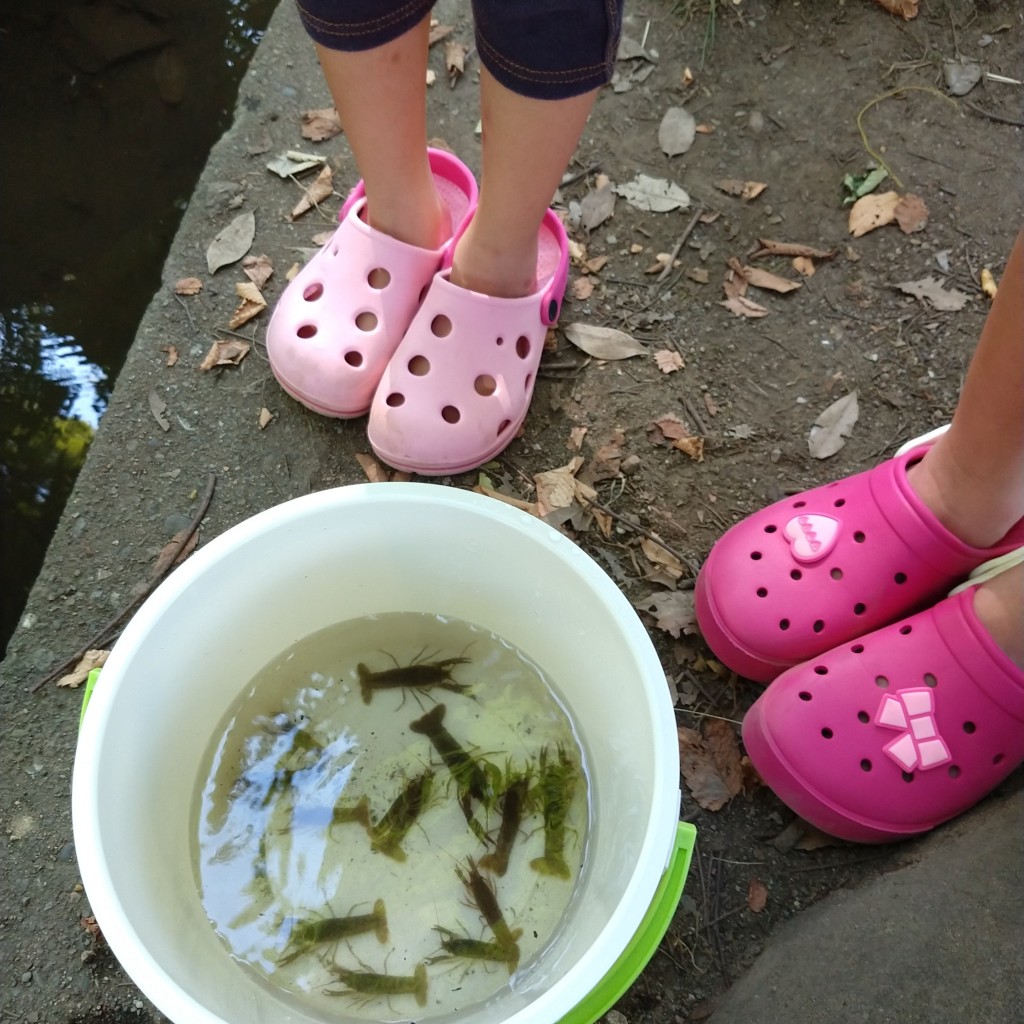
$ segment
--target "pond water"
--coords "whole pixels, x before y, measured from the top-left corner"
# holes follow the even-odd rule
[[[278,0],[35,0],[29,5],[6,5],[0,20],[0,59],[3,69],[0,102],[5,144],[0,149],[0,259],[0,567],[0,655],[6,648],[143,313],[159,285],[162,263],[210,148],[229,125],[239,82]]]

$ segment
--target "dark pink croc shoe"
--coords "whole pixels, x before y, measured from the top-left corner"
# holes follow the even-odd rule
[[[979,549],[962,542],[941,524],[917,496],[907,481],[907,468],[922,457],[929,446],[918,446],[865,472],[784,499],[756,513],[729,529],[714,545],[699,574],[696,586],[696,614],[701,633],[718,659],[741,676],[766,683],[786,669],[935,602],[978,565],[1024,544],[1024,520],[993,548]]]

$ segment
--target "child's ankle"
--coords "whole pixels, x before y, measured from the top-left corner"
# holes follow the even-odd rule
[[[988,631],[996,643],[1018,667],[1024,669],[1024,630],[1020,627],[1024,619],[1024,564],[1009,569],[978,587],[974,595],[974,608],[979,620]]]
[[[948,530],[965,543],[978,548],[989,548],[1001,540],[1020,517],[1021,511],[1010,502],[1001,504],[998,499],[997,488],[986,482],[972,477],[971,473],[958,468],[953,459],[937,444],[923,458],[908,469],[907,479],[916,495]]]

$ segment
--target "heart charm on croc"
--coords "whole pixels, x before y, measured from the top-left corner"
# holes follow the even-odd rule
[[[328,417],[351,418],[366,414],[385,367],[415,314],[427,285],[441,266],[450,245],[475,207],[478,187],[469,169],[451,153],[430,149],[428,155],[438,194],[450,217],[453,230],[447,241],[436,250],[424,249],[402,242],[374,229],[364,219],[366,200],[362,181],[354,189],[342,209],[334,236],[322,247],[288,285],[277,304],[267,332],[267,352],[272,371],[284,390],[308,408]]]
[[[368,437],[377,458],[398,469],[425,475],[455,474],[474,469],[496,456],[515,438],[529,407],[548,327],[557,319],[565,289],[568,267],[568,243],[564,227],[554,211],[548,210],[538,234],[537,286],[533,294],[520,298],[495,298],[451,284],[447,270],[437,274],[413,321],[385,371],[369,412]]]
[[[794,558],[805,563],[811,563],[827,556],[835,545],[840,527],[839,521],[831,517],[816,514],[794,516],[786,525],[783,532],[786,539],[790,541]]]
[[[714,545],[699,573],[695,590],[696,619],[703,636],[718,659],[741,676],[767,683],[782,671],[937,600],[978,565],[1024,543],[1024,519],[990,549],[974,548],[950,533],[918,497],[907,480],[907,467],[925,456],[930,446],[918,446],[869,470],[774,503],[730,528]]]

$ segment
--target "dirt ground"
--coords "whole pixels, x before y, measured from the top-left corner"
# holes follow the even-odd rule
[[[712,543],[730,523],[777,497],[869,467],[907,439],[949,420],[988,302],[979,285],[984,267],[998,280],[1024,211],[1020,184],[1024,23],[1016,0],[922,0],[919,17],[903,22],[870,0],[821,3],[759,0],[630,3],[625,33],[638,55],[621,60],[616,84],[602,93],[560,199],[568,216],[592,217],[602,173],[615,188],[643,174],[680,185],[693,200],[688,208],[649,213],[618,196],[609,219],[570,230],[578,249],[560,326],[544,359],[526,431],[486,472],[494,487],[524,502],[537,501],[534,476],[582,458],[577,476],[590,482],[611,518],[608,536],[579,506],[554,516],[643,609],[654,595],[683,595]],[[271,504],[310,490],[366,479],[355,455],[368,452],[362,424],[324,422],[287,399],[272,380],[260,347],[266,316],[243,328],[257,344],[241,367],[204,375],[196,367],[237,301],[227,277],[206,275],[204,246],[242,205],[268,210],[254,244],[279,270],[264,289],[272,304],[283,289],[284,270],[325,223],[279,217],[295,200],[294,185],[267,179],[260,148],[309,148],[298,134],[298,111],[327,101],[299,90],[259,91],[289,54],[275,51],[272,33],[240,100],[240,126],[198,192],[164,276],[166,286],[147,317],[61,531],[4,665],[0,861],[2,883],[0,1021],[160,1020],[81,921],[90,911],[78,884],[67,797],[77,695],[51,686],[29,693],[37,678],[121,608],[161,545],[192,518],[209,470],[219,474],[204,539]],[[822,843],[748,775],[742,791],[716,810],[706,809],[684,789],[684,813],[698,827],[699,845],[682,903],[662,947],[616,1010],[630,1024],[673,1024],[709,1017],[719,996],[763,948],[776,925],[837,888],[855,885],[914,856],[914,843],[877,849]],[[717,669],[693,630],[675,636],[642,610],[677,694],[677,724],[702,732],[723,719],[735,729],[759,688]],[[880,158],[891,172],[880,188],[923,199],[928,221],[909,234],[894,223],[852,238],[843,201],[843,177],[863,175]],[[449,91],[439,50],[431,129],[474,164],[473,53],[464,79]],[[723,305],[729,259],[801,282],[787,295],[750,286],[746,293],[767,315],[739,316]],[[807,443],[813,422],[832,402],[856,392],[860,412],[842,448],[828,458],[812,457]],[[617,328],[645,345],[644,354],[618,361],[591,360],[564,336],[569,323]],[[659,127],[669,107],[685,107],[699,127],[689,152],[669,158],[659,146]],[[968,94],[951,98],[943,80],[943,60],[981,61],[982,78]],[[932,277],[966,297],[961,308],[945,310],[896,286]],[[789,256],[755,255],[767,238],[828,252],[805,278]],[[353,184],[353,166],[341,139],[328,143],[340,193]],[[194,273],[207,285],[186,311],[168,285]],[[171,429],[157,427],[148,398],[156,380]],[[726,180],[767,185],[751,199],[719,187]],[[672,431],[702,441],[701,458],[672,445]],[[461,3],[456,8],[455,38],[473,42]],[[179,367],[164,368],[168,343],[181,349]],[[658,256],[676,251],[678,260],[662,278]],[[255,421],[263,406],[275,417],[262,432]],[[469,474],[446,482],[471,488],[479,477]]]

